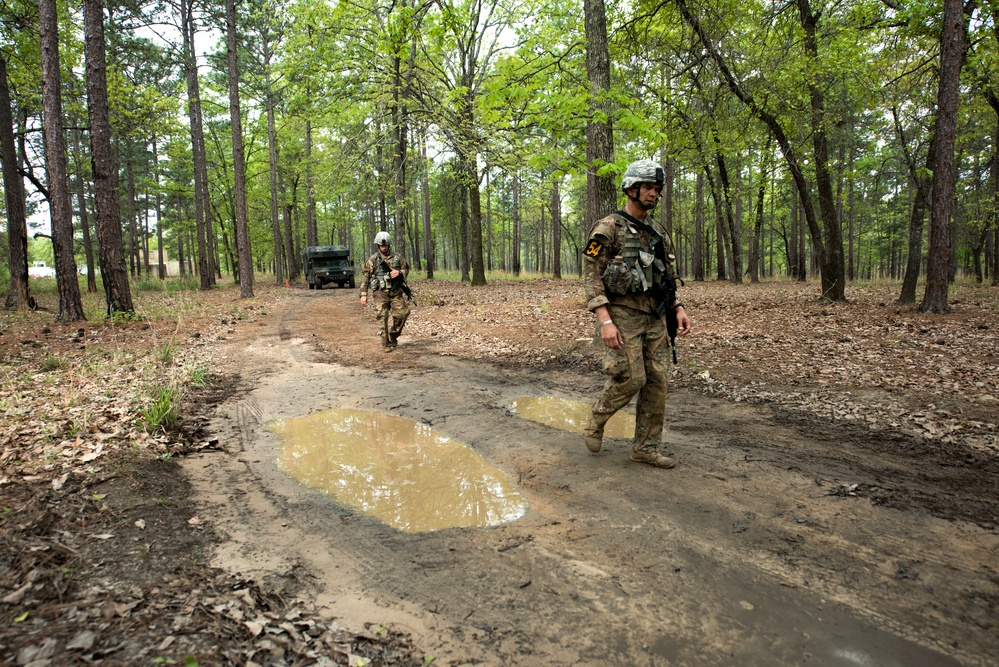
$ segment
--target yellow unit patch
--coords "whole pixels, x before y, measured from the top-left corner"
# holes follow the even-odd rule
[[[591,257],[597,257],[602,249],[602,244],[595,240],[592,240],[588,245],[586,249],[584,254]]]

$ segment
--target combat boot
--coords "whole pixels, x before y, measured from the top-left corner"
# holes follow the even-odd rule
[[[603,427],[591,429],[589,428],[584,431],[583,440],[588,450],[593,453],[597,453],[601,451],[603,434]]]
[[[632,461],[646,463],[659,468],[668,469],[672,468],[676,465],[674,459],[659,452],[655,451],[636,451],[632,452],[630,457]]]

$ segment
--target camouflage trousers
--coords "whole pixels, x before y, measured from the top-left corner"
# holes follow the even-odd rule
[[[624,348],[616,350],[604,347],[603,370],[608,377],[600,397],[592,406],[587,433],[602,433],[604,425],[618,410],[625,407],[637,393],[636,426],[632,449],[637,452],[657,452],[661,444],[668,380],[668,372],[664,357],[668,349],[666,324],[663,318],[656,318],[654,314],[610,305],[608,309],[614,322],[624,339]]]
[[[410,313],[407,297],[400,291],[394,294],[386,290],[378,290],[373,292],[373,300],[376,307],[376,317],[380,323],[380,333],[384,347],[395,347],[398,338]]]

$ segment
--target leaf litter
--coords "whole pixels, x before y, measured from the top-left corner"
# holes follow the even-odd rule
[[[235,306],[226,292],[200,293],[198,315],[133,322],[60,325],[50,313],[4,314],[0,324],[0,491],[2,498],[0,561],[0,656],[14,664],[43,666],[71,660],[109,665],[193,660],[211,664],[422,665],[432,661],[403,635],[373,625],[368,633],[351,633],[318,612],[303,593],[307,581],[249,582],[206,566],[206,550],[221,539],[185,496],[186,485],[171,457],[222,446],[202,431],[208,409],[231,393],[236,380],[213,373],[222,341],[261,318],[287,292],[262,286],[252,303]],[[959,451],[969,465],[989,464],[999,452],[999,290],[964,283],[953,291],[951,315],[925,315],[894,303],[896,285],[849,287],[845,304],[820,303],[813,283],[688,283],[682,294],[695,331],[678,343],[680,364],[672,368],[672,382],[733,401],[769,403],[782,410]],[[595,321],[584,306],[581,286],[574,280],[494,281],[486,288],[413,280],[422,304],[406,326],[409,334],[445,341],[440,354],[493,362],[502,367],[598,369],[591,349]],[[149,430],[143,421],[154,387],[182,387],[177,428]],[[879,488],[859,482],[839,484],[834,495],[877,497]],[[343,362],[369,366],[379,362],[340,345]],[[208,386],[198,389],[186,382],[193,369],[207,369]]]

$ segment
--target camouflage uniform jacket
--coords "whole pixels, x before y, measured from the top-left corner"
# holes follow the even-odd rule
[[[370,256],[365,262],[362,269],[364,278],[361,282],[360,291],[361,296],[366,296],[369,290],[373,291],[387,290],[388,274],[382,260],[392,269],[399,270],[403,277],[408,277],[409,271],[409,265],[404,256],[390,251],[384,254],[379,251]],[[400,293],[401,289],[389,290],[390,297]]]
[[[584,260],[583,278],[587,307],[591,312],[603,305],[622,306],[647,313],[655,311],[655,301],[648,293],[634,292],[621,295],[611,293],[607,290],[602,277],[607,266],[615,256],[622,254],[630,223],[621,215],[615,213],[598,220],[590,231],[583,254]],[[649,248],[653,237],[648,232],[631,225],[641,240],[644,247]],[[674,248],[671,240],[664,235],[665,255],[672,262],[674,255]],[[650,216],[643,221],[646,225],[653,226],[655,222]]]

